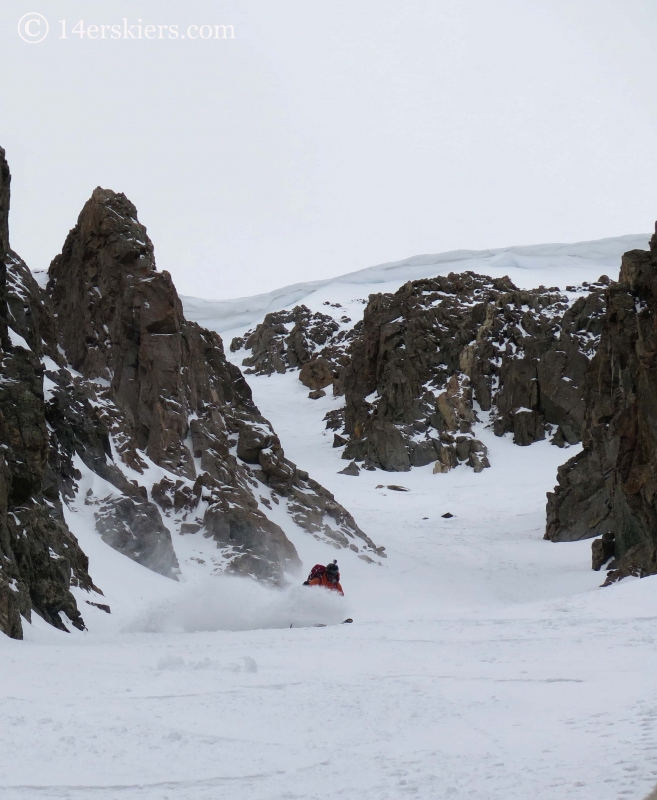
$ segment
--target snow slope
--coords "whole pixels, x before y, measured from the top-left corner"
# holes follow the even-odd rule
[[[8,800],[318,800],[329,795],[351,800],[456,800],[594,800],[641,799],[657,780],[657,578],[630,579],[601,591],[601,575],[590,570],[590,543],[555,544],[544,541],[545,492],[553,488],[557,466],[577,450],[562,451],[544,441],[523,449],[491,434],[482,421],[476,433],[489,448],[493,467],[477,474],[462,465],[445,475],[432,475],[431,466],[400,474],[362,472],[358,478],[336,474],[344,465],[321,418],[342,400],[328,396],[312,402],[294,372],[268,377],[248,376],[260,411],[273,422],[289,457],[332,491],[389,556],[381,565],[366,563],[350,551],[336,551],[285,524],[306,566],[338,557],[346,594],[344,600],[296,585],[279,592],[243,580],[212,576],[210,543],[195,534],[175,539],[183,573],[179,585],[144,569],[102,544],[81,506],[67,514],[113,613],[85,606],[90,633],[66,635],[34,620],[23,643],[1,638],[0,798]],[[550,266],[532,270],[530,285],[558,283]],[[341,300],[326,285],[311,301]],[[589,258],[589,278],[612,270]],[[354,287],[362,297],[382,284]],[[388,489],[393,483],[410,489],[407,493]],[[332,624],[350,615],[354,625]],[[566,282],[586,279],[581,271]]]
[[[110,552],[90,551],[92,575],[103,559],[106,583],[112,571],[140,588],[117,587],[118,594],[142,592],[141,605],[119,607],[99,632],[68,636],[35,624],[24,643],[0,639],[3,665],[0,796],[13,800],[29,798],[182,800],[322,798],[328,793],[355,800],[468,797],[477,800],[540,800],[640,798],[656,778],[657,670],[654,624],[657,612],[654,577],[599,590],[600,575],[590,571],[588,542],[558,546],[541,540],[545,492],[564,453],[544,443],[522,449],[480,430],[497,466],[478,475],[462,466],[447,475],[433,475],[428,467],[399,476],[365,472],[359,479],[340,475],[332,445],[302,413],[308,398],[293,374],[256,380],[256,397],[287,439],[291,455],[302,463],[310,461],[341,500],[353,507],[361,524],[389,548],[389,558],[381,567],[341,555],[345,601],[317,600],[302,587],[279,593],[220,578],[176,585],[133,564],[109,564]],[[354,625],[289,628],[287,622],[307,611],[307,597],[323,622],[353,614]],[[303,554],[308,563],[331,554],[321,546]],[[411,489],[408,494],[375,487],[392,480]]]
[[[519,288],[534,288],[541,284],[564,288],[568,284],[596,280],[603,273],[616,280],[622,254],[630,249],[647,249],[650,234],[633,234],[624,236],[571,244],[549,244],[512,247],[479,251],[461,250],[432,255],[422,255],[360,270],[335,278],[295,284],[265,294],[225,301],[182,297],[186,317],[221,333],[249,327],[258,322],[268,313],[303,303],[314,311],[319,309],[325,300],[349,304],[352,298],[366,298],[370,292],[393,292],[407,281],[469,270],[494,277],[508,275]]]

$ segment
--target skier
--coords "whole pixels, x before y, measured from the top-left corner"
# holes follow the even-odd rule
[[[308,579],[303,585],[324,587],[332,591],[337,591],[341,596],[345,596],[340,583],[340,572],[337,564],[337,560],[334,561],[325,567],[322,565],[315,565],[311,571]]]

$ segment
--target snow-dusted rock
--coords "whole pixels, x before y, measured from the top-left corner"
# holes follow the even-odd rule
[[[466,462],[478,471],[489,465],[484,447],[473,439],[472,426],[477,419],[477,407],[490,414],[496,435],[512,432],[517,445],[528,445],[551,433],[554,444],[578,443],[584,412],[583,391],[584,377],[598,340],[601,326],[603,289],[609,279],[564,293],[556,289],[519,290],[507,277],[494,279],[468,272],[410,282],[393,294],[373,295],[365,311],[361,334],[354,338],[342,377],[346,389],[345,429],[352,441],[345,451],[345,457],[359,456],[384,469],[408,469],[407,465],[421,466],[437,458],[444,467]],[[382,459],[377,454],[386,450],[378,442],[385,428],[389,448],[401,437],[408,458]],[[452,460],[441,454],[445,448],[453,453]]]
[[[3,378],[0,387],[3,457],[0,478],[0,629],[12,636],[21,635],[20,613],[29,618],[32,608],[52,624],[65,628],[66,618],[79,628],[85,627],[69,586],[95,589],[87,570],[87,559],[65,522],[61,499],[88,521],[107,544],[145,567],[175,579],[180,569],[174,540],[180,533],[213,539],[218,552],[211,569],[232,571],[278,583],[301,566],[297,551],[281,526],[279,508],[287,522],[332,545],[375,553],[376,548],[334,496],[288,459],[270,423],[259,413],[240,370],[226,360],[220,336],[186,320],[170,275],[156,270],[152,243],[127,197],[98,187],[85,205],[60,254],[52,262],[45,291],[7,246],[8,177],[3,160],[1,261],[7,264],[2,310]]]
[[[585,397],[586,413],[583,429],[584,450],[559,469],[557,488],[548,497],[546,538],[556,541],[570,541],[611,533],[615,534],[615,556],[617,563],[610,578],[616,579],[631,575],[657,574],[657,512],[654,504],[657,491],[657,335],[654,327],[657,310],[657,233],[651,240],[650,251],[632,250],[623,257],[619,282],[611,285],[606,294],[606,310],[599,347],[588,374]]]
[[[2,266],[0,308],[0,335],[2,347],[0,382],[0,630],[15,638],[22,637],[21,615],[29,620],[33,610],[54,626],[65,629],[68,623],[83,630],[85,624],[69,587],[77,586],[90,591],[95,589],[88,572],[88,560],[65,523],[56,474],[56,453],[52,448],[46,413],[41,359],[45,356],[52,320],[39,301],[41,292],[24,263],[9,249],[8,223],[10,175],[3,152],[0,148],[0,262]]]

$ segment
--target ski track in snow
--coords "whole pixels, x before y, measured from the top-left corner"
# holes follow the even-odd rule
[[[381,565],[365,563],[350,551],[336,551],[300,532],[276,505],[272,514],[296,544],[305,566],[338,557],[346,596],[343,600],[295,586],[281,593],[242,580],[212,577],[213,544],[194,534],[174,539],[183,574],[179,584],[152,573],[107,547],[93,531],[93,522],[82,503],[66,514],[90,561],[90,574],[107,595],[104,599],[75,590],[91,632],[62,634],[35,618],[22,643],[0,637],[2,716],[0,723],[0,798],[10,800],[313,800],[333,796],[351,800],[459,800],[610,800],[642,798],[657,780],[657,578],[630,579],[601,591],[602,574],[590,570],[590,541],[558,545],[543,541],[546,492],[553,488],[557,466],[577,451],[540,443],[522,449],[480,425],[477,434],[489,448],[492,467],[478,475],[462,465],[446,475],[433,475],[430,466],[407,473],[362,472],[358,478],[336,474],[344,465],[321,418],[343,401],[329,396],[312,402],[294,372],[269,378],[249,376],[256,402],[279,434],[289,457],[337,495],[367,533],[389,553]],[[332,622],[353,615],[355,624],[308,627],[312,620]],[[548,269],[536,271],[532,284],[556,284]],[[597,278],[602,270],[589,267],[589,273],[570,275],[568,282]],[[112,615],[85,604],[86,599],[110,603]],[[379,287],[349,287],[353,301]],[[410,488],[408,494],[375,487],[391,483]],[[229,356],[241,364],[244,352]]]

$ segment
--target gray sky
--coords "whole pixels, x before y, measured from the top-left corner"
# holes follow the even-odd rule
[[[33,268],[44,268],[59,251],[85,200],[97,184],[128,194],[155,244],[158,267],[170,270],[181,293],[220,298],[252,294],[296,281],[327,277],[385,261],[447,250],[588,239],[650,230],[657,215],[657,6],[653,0],[252,0],[171,2],[167,0],[106,1],[2,0],[0,12],[0,144],[6,148],[13,175],[11,243]],[[124,16],[130,24],[179,25],[179,39],[79,39],[70,29],[82,18],[85,25],[120,24]],[[51,24],[45,41],[28,45],[18,35],[17,22],[27,12],[41,12]],[[235,40],[180,38],[191,25],[233,24]],[[60,39],[62,19],[66,20],[69,39]]]

